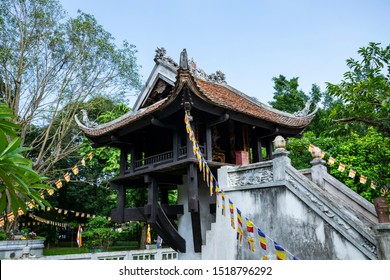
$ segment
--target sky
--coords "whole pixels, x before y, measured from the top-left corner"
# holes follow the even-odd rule
[[[105,29],[113,35],[119,46],[125,40],[136,46],[138,63],[141,67],[142,81],[146,81],[154,65],[153,59],[156,47],[164,47],[168,55],[178,62],[181,50],[186,47],[189,59],[193,57],[199,67],[209,74],[219,70],[223,72],[229,85],[266,104],[272,100],[274,91],[272,78],[283,75],[290,79],[298,76],[300,88],[306,93],[310,92],[312,84],[318,84],[323,92],[326,87],[326,82],[339,83],[347,69],[346,58],[359,58],[357,51],[371,42],[378,42],[385,46],[390,45],[390,0],[328,0],[324,1],[302,0],[199,0],[195,1],[175,0],[59,0],[71,17],[77,16],[77,10],[92,14]],[[134,102],[136,98],[130,98],[130,103]]]

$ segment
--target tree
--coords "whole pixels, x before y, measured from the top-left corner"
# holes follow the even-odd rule
[[[273,108],[291,113],[293,113],[301,110],[305,107],[305,103],[310,99],[303,91],[298,89],[299,85],[298,81],[298,77],[294,77],[288,81],[284,75],[279,75],[279,77],[275,77],[272,79],[274,82],[274,88],[275,90],[273,99],[275,100],[268,103],[273,107]]]
[[[17,135],[20,126],[13,123],[14,116],[12,110],[8,109],[5,103],[0,103],[0,213],[3,213],[6,209],[8,213],[13,212],[16,220],[18,213],[18,208],[22,209],[26,214],[26,202],[33,200],[40,206],[49,205],[46,200],[42,199],[40,195],[40,190],[50,189],[51,187],[42,183],[44,179],[33,170],[31,160],[26,159],[23,155],[29,148],[20,147],[20,139]],[[8,231],[15,226],[10,222],[5,230]]]
[[[332,117],[339,123],[349,123],[354,124],[361,123],[366,126],[372,126],[389,136],[390,134],[390,45],[386,47],[382,48],[380,43],[369,43],[368,47],[363,47],[358,50],[358,54],[362,57],[360,61],[351,58],[347,60],[347,66],[351,69],[344,74],[344,79],[338,84],[327,83],[328,92],[341,100],[342,104]]]
[[[14,111],[21,129],[20,136],[20,144],[31,146],[33,153],[29,154],[33,160],[33,168],[43,174],[51,170],[55,164],[65,157],[78,150],[80,141],[63,141],[67,137],[76,140],[80,137],[79,132],[71,124],[81,105],[93,96],[102,95],[120,98],[125,94],[141,87],[135,55],[136,51],[134,46],[124,41],[122,48],[116,47],[113,37],[99,25],[93,16],[80,12],[76,18],[68,18],[57,0],[2,0],[0,4],[0,94],[6,104]],[[28,137],[29,133],[36,133],[33,139]]]

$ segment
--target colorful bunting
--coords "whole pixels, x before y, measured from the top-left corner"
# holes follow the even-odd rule
[[[328,163],[330,166],[334,165],[335,161],[336,160],[332,157],[329,157],[328,162]]]
[[[86,162],[84,156],[81,161],[82,166],[86,166]]]
[[[260,244],[260,247],[264,250],[266,251],[267,250],[266,241],[266,236],[258,227],[258,236]]]
[[[309,149],[309,152],[312,152],[315,147],[313,144],[310,144],[309,147],[308,151]]]
[[[72,169],[73,174],[76,175],[79,173],[79,170],[77,165],[75,165]]]
[[[246,218],[246,224],[248,236],[247,234],[247,240],[249,247],[252,252],[255,252],[254,243],[254,227],[253,222]]]
[[[20,208],[18,210],[18,214],[19,216],[24,215],[24,211]]]
[[[148,224],[147,228],[146,243],[147,244],[151,244],[151,237],[150,228],[150,224]]]
[[[242,242],[243,235],[242,222],[241,211],[237,208],[236,207],[237,217],[237,224],[238,222],[237,229],[237,239],[241,244]]]
[[[375,182],[371,181],[370,187],[373,189],[376,189],[376,185]]]
[[[68,173],[67,172],[64,176],[64,178],[66,182],[70,182],[70,174]]]
[[[276,242],[274,242],[274,246],[276,251],[277,260],[286,260],[286,254],[284,249],[281,245]]]
[[[233,203],[229,198],[229,206],[230,212],[231,226],[234,230],[235,229],[234,216],[234,207]]]
[[[365,184],[366,184],[367,181],[367,177],[363,175],[361,175],[360,178],[360,183]]]
[[[14,213],[12,212],[8,214],[7,213],[7,218],[9,222],[12,222],[15,218]]]
[[[50,196],[54,194],[54,190],[50,189],[47,189],[47,191]]]
[[[93,158],[93,153],[91,151],[88,155],[89,159],[92,160]]]
[[[81,226],[79,226],[78,229],[76,240],[77,243],[79,248],[82,247],[82,233],[83,231]]]
[[[0,227],[4,227],[5,223],[5,219],[4,218],[0,218]]]
[[[348,175],[350,178],[354,178],[356,175],[356,171],[355,171],[352,169],[351,168]]]
[[[338,169],[338,171],[343,172],[345,169],[345,165],[341,163],[340,162]]]
[[[57,188],[58,189],[62,188],[63,184],[62,186],[62,182],[60,179],[55,183]]]
[[[225,201],[225,194],[222,190],[221,194],[222,198],[222,215],[225,216],[226,216]]]

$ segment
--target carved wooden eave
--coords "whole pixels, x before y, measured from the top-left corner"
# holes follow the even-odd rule
[[[254,100],[248,96],[228,85],[224,81],[214,82],[206,79],[201,75],[196,75],[196,71],[190,68],[188,69],[182,69],[180,68],[176,70],[176,80],[171,91],[167,97],[148,106],[126,114],[119,118],[108,123],[91,128],[86,126],[75,117],[77,123],[80,128],[85,134],[89,138],[94,142],[100,145],[106,145],[111,143],[111,136],[116,135],[119,130],[127,129],[139,122],[148,118],[152,118],[154,114],[167,108],[176,101],[176,104],[183,101],[176,99],[180,98],[184,87],[187,87],[191,93],[204,102],[214,108],[231,112],[237,115],[246,116],[254,120],[254,126],[257,123],[266,123],[268,128],[275,128],[279,127],[284,128],[292,135],[297,135],[303,131],[310,123],[315,116],[317,109],[305,116],[298,116],[274,109],[260,102]],[[149,81],[150,84],[157,85],[157,81]],[[148,94],[152,93],[153,89],[148,89]],[[158,80],[158,75],[151,75]],[[147,94],[142,100],[147,100]],[[198,109],[205,108],[200,105]],[[175,71],[173,65],[171,71]]]

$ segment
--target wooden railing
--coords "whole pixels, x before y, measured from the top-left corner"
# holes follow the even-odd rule
[[[172,150],[164,152],[137,160],[134,163],[134,170],[138,170],[141,169],[146,168],[153,165],[157,165],[169,162],[173,162],[174,158],[174,154],[173,150]],[[182,159],[186,157],[188,152],[187,147],[183,146],[185,147],[180,147],[178,150],[178,159]],[[200,146],[200,149],[203,154],[205,150],[204,146]]]

